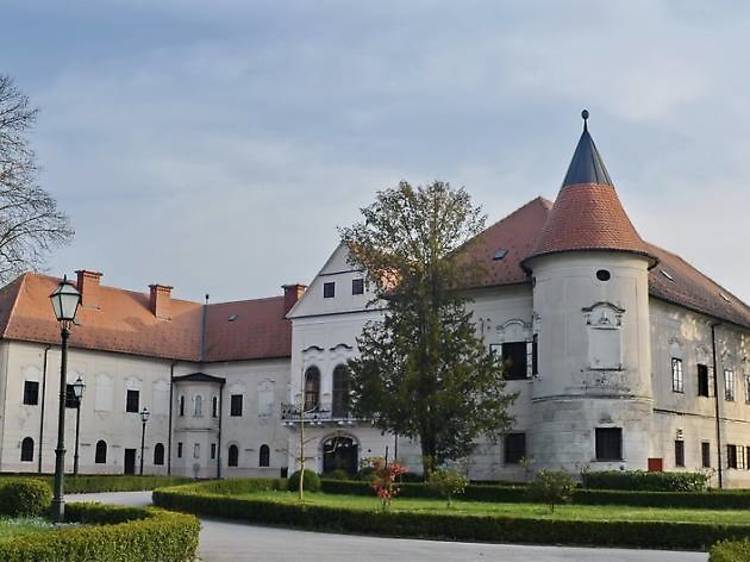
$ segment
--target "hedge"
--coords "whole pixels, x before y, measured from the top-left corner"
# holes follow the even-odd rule
[[[305,491],[316,492],[321,491],[321,481],[319,475],[313,471],[306,469],[304,472],[303,487]],[[291,490],[299,489],[301,471],[297,470],[288,478],[288,488]]]
[[[80,493],[89,493],[151,490],[158,487],[177,485],[194,481],[188,478],[171,476],[151,475],[138,476],[134,475],[66,475],[64,479],[65,494]],[[53,475],[32,473],[0,474],[0,486],[6,478],[13,479],[19,478],[41,480],[45,481],[52,487],[54,479]]]
[[[446,513],[382,511],[367,511],[337,507],[287,504],[261,498],[224,496],[203,491],[200,485],[157,489],[153,495],[153,502],[162,507],[202,515],[239,519],[250,522],[338,532],[349,532],[389,536],[446,539],[467,541],[504,542],[688,549],[701,550],[720,540],[750,537],[750,525],[723,525],[708,523],[682,523],[663,521],[560,520],[536,518],[515,518],[507,516],[476,516]]]
[[[709,562],[745,562],[750,561],[750,540],[745,539],[737,541],[722,541],[713,546],[710,550]]]
[[[638,470],[629,471],[595,471],[582,473],[583,488],[615,490],[678,492],[698,492],[707,490],[709,481],[709,474],[698,472],[650,472]]]
[[[24,516],[35,516],[43,514],[51,505],[52,493],[49,485],[43,481],[32,479],[10,478],[0,480],[0,515],[13,517]]]
[[[152,508],[127,508],[88,503],[71,503],[66,506],[66,521],[81,523],[81,526],[70,526],[47,532],[13,536],[0,540],[0,559],[4,562],[35,562],[44,561],[67,562],[192,562],[196,558],[200,526],[196,517]]]
[[[750,509],[750,492],[743,490],[713,491],[707,492],[646,492],[636,491],[575,489],[572,498],[572,504],[589,505],[625,505],[643,507],[714,509]],[[466,488],[465,493],[457,498],[461,500],[510,503],[529,502],[528,486],[513,486],[479,485],[470,484]],[[360,495],[374,495],[371,486],[365,482],[329,480],[323,479],[321,483],[323,492],[331,494]],[[399,485],[401,497],[424,498],[436,498],[440,496],[424,484],[407,483]]]

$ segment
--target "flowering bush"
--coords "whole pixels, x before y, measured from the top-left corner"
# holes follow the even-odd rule
[[[388,464],[383,457],[377,457],[370,460],[373,471],[372,487],[375,491],[381,503],[383,510],[389,509],[393,499],[399,492],[399,488],[396,483],[397,478],[408,471],[406,467],[396,462]]]

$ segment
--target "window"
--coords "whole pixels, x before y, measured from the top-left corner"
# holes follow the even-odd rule
[[[135,413],[139,412],[139,390],[127,390],[126,401],[126,412]]]
[[[505,464],[518,464],[526,455],[526,440],[525,433],[510,433],[505,436],[504,443],[504,460]]]
[[[183,454],[183,444],[182,442],[178,442],[177,445],[177,456],[178,458],[182,458]]]
[[[709,383],[709,371],[707,366],[703,364],[697,364],[698,378],[698,396],[708,397],[710,396]]]
[[[304,411],[311,411],[317,409],[319,405],[320,385],[320,372],[318,368],[314,366],[310,366],[305,373],[304,396]]]
[[[79,400],[76,398],[73,385],[71,384],[66,384],[66,388],[65,407],[70,408],[76,409],[79,405]]]
[[[335,418],[342,418],[347,416],[349,411],[349,373],[348,368],[344,365],[339,365],[334,369],[333,376],[332,416]]]
[[[27,437],[22,440],[21,447],[21,462],[32,462],[34,454],[34,442],[31,437]]]
[[[611,279],[611,274],[608,270],[604,269],[601,269],[596,271],[596,276],[599,281],[601,281],[605,282]]]
[[[235,416],[235,417],[243,415],[243,394],[233,394],[230,398],[230,416]]]
[[[179,416],[182,417],[184,416],[185,397],[180,395],[179,400]]]
[[[502,360],[505,367],[505,379],[512,380],[527,379],[527,346],[526,342],[509,342],[502,344]]]
[[[159,466],[164,464],[164,457],[165,449],[163,443],[156,443],[154,450],[154,465],[159,465]]]
[[[677,358],[673,357],[671,360],[672,378],[672,388],[673,392],[683,393],[684,391],[683,371],[682,366],[682,359]]]
[[[230,445],[228,452],[228,466],[233,467],[238,467],[238,462],[239,450],[236,445]]]
[[[213,461],[216,457],[216,444],[214,443],[212,443],[210,449],[210,457]]]
[[[538,376],[538,335],[534,333],[532,343],[532,376]]]
[[[595,433],[595,446],[596,460],[601,461],[617,461],[622,460],[622,428],[596,428]]]
[[[196,459],[200,459],[200,444],[198,443],[194,443],[193,458]]]
[[[676,440],[674,444],[675,450],[675,467],[685,467],[685,461],[684,440]]]
[[[106,464],[107,460],[107,443],[103,440],[98,440],[95,447],[95,464]]]
[[[727,445],[727,468],[734,468],[734,469],[738,468],[737,446],[732,444],[733,445]]]
[[[744,376],[745,388],[745,401],[746,403],[750,403],[750,374],[746,373]]]
[[[701,450],[702,468],[711,468],[710,442],[701,442]]]
[[[737,469],[745,469],[746,467],[745,463],[746,455],[746,446],[737,446]]]
[[[259,467],[270,467],[270,449],[268,445],[264,444],[260,447],[259,456]]]
[[[24,386],[23,404],[28,405],[37,405],[39,396],[39,383],[35,381],[25,381]]]
[[[194,417],[203,417],[202,410],[203,399],[201,395],[196,395],[194,399]]]
[[[352,295],[360,295],[364,293],[364,279],[353,279],[352,282]]]
[[[216,418],[217,416],[218,418],[218,409],[219,403],[218,398],[219,397],[215,396],[212,399],[212,417]]]
[[[324,298],[334,298],[335,296],[335,282],[326,282],[323,286],[323,294]]]
[[[734,371],[730,369],[724,369],[724,382],[725,400],[730,401],[735,401],[735,388]]]

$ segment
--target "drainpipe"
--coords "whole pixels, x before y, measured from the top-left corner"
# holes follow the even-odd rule
[[[223,396],[224,382],[222,382],[220,386],[219,401],[219,420],[217,452],[217,479],[222,479],[222,457],[221,453],[222,449],[222,422],[223,400]]]
[[[48,361],[48,353],[52,347],[51,345],[47,345],[44,350],[43,363],[43,372],[41,394],[40,423],[38,447],[38,473],[42,473],[43,467],[43,443],[44,427],[45,407],[46,385],[46,381]]]
[[[172,434],[173,414],[173,410],[174,368],[177,365],[178,361],[174,360],[170,366],[170,377],[169,400],[168,423],[168,440],[167,463],[167,474],[171,475],[172,462],[171,464],[172,456]]]
[[[722,323],[713,323],[711,326],[712,350],[712,356],[714,375],[714,384],[715,410],[715,418],[717,445],[718,461],[718,485],[720,489],[723,488],[723,476],[722,451],[720,417],[720,404],[718,386],[718,365],[716,343],[716,328]]]

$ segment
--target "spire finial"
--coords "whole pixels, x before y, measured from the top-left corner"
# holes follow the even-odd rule
[[[589,112],[587,109],[583,109],[581,113],[581,115],[584,121],[584,131],[587,131],[587,121],[589,117]]]

